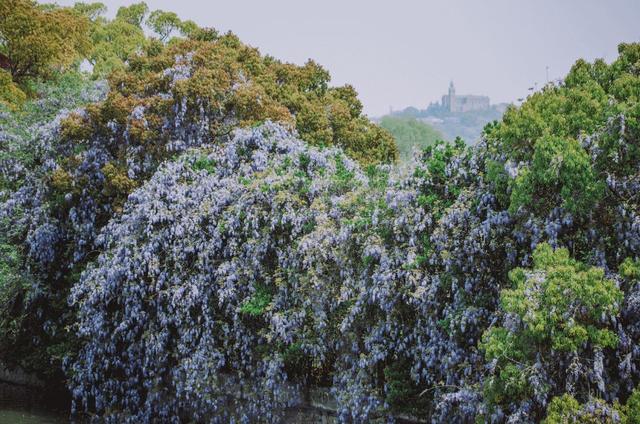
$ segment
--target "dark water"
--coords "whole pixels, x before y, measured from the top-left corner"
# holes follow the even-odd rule
[[[39,411],[19,408],[17,409],[11,409],[11,406],[6,409],[0,404],[0,423],[5,424],[59,424],[67,422],[61,416],[45,411]]]
[[[0,381],[0,424],[60,424],[69,422],[64,411],[66,405],[56,405],[44,399],[45,394],[23,386],[1,383]]]

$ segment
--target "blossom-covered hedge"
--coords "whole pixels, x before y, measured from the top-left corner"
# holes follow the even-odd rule
[[[368,166],[395,157],[382,132],[365,120],[352,88],[329,88],[327,74],[312,62],[301,68],[263,58],[231,36],[199,31],[196,38],[153,44],[110,78],[111,90],[102,101],[37,122],[26,131],[3,123],[1,167],[0,330],[5,338],[0,354],[18,364],[58,371],[63,357],[76,412],[110,422],[221,421],[279,421],[286,408],[298,402],[290,387],[329,386],[338,404],[340,422],[366,422],[377,416],[408,414],[436,422],[561,422],[572,420],[635,422],[638,416],[640,285],[640,44],[620,45],[620,57],[612,63],[578,61],[562,84],[549,85],[486,129],[484,140],[477,146],[437,143],[421,151],[409,167]],[[81,92],[105,96],[99,84]],[[75,109],[84,102],[67,99],[61,103]]]
[[[61,367],[63,357],[69,352],[71,339],[63,326],[71,321],[66,304],[67,291],[59,283],[60,271],[48,273],[49,267],[41,267],[38,261],[61,255],[57,217],[49,217],[51,206],[47,197],[47,182],[54,169],[59,147],[57,133],[61,120],[81,107],[104,99],[107,89],[106,81],[90,81],[79,73],[71,72],[59,76],[49,83],[42,82],[33,87],[42,97],[29,101],[18,111],[0,110],[0,252],[0,355],[0,361],[9,367],[20,366],[27,371],[37,373],[39,377],[60,386],[64,376]]]
[[[436,421],[533,422],[557,415],[561,395],[586,408],[617,408],[613,403],[626,401],[638,383],[637,350],[639,223],[637,189],[638,175],[636,105],[627,100],[590,135],[543,134],[534,142],[531,156],[520,156],[502,149],[496,136],[514,123],[506,121],[488,129],[488,142],[471,149],[458,145],[437,144],[425,150],[407,172],[382,167],[364,172],[334,151],[309,148],[294,140],[283,128],[269,126],[238,134],[228,143],[208,152],[196,151],[164,166],[149,182],[130,197],[122,217],[111,222],[101,237],[103,253],[74,289],[73,304],[79,307],[83,349],[69,365],[78,409],[144,420],[173,417],[207,419],[227,401],[222,383],[232,381],[245,396],[230,413],[241,419],[276,419],[284,406],[296,401],[287,396],[284,383],[332,386],[344,421],[364,422],[379,413],[409,412]],[[622,57],[611,66],[623,80],[632,76],[624,66],[635,46],[621,48]],[[573,89],[569,84],[544,89],[549,102]],[[610,416],[620,421],[626,413]]]
[[[348,156],[366,164],[393,162],[398,153],[390,134],[363,117],[361,104],[353,87],[329,87],[329,73],[312,61],[299,67],[262,56],[257,50],[243,44],[232,34],[218,35],[214,30],[193,31],[193,37],[176,39],[167,44],[150,39],[143,49],[127,52],[126,67],[111,74],[108,82],[93,82],[73,72],[33,88],[43,98],[30,100],[18,111],[7,111],[1,123],[0,228],[8,238],[4,243],[21,257],[19,269],[11,272],[28,275],[32,283],[8,290],[2,314],[7,339],[34,338],[38,359],[26,360],[22,350],[12,343],[4,349],[1,359],[47,377],[50,371],[59,371],[62,357],[77,350],[71,326],[74,318],[66,306],[69,290],[89,262],[96,258],[95,238],[111,218],[120,214],[128,195],[152,176],[160,164],[176,157],[189,148],[225,142],[235,127],[256,125],[271,118],[296,131],[310,144],[327,146],[340,145]]]
[[[485,188],[482,149],[473,152],[461,145],[439,144],[424,151],[417,167],[402,175],[384,167],[364,173],[337,150],[317,150],[304,146],[282,127],[270,125],[237,133],[231,142],[213,149],[192,151],[168,164],[130,198],[122,217],[109,223],[100,239],[102,254],[74,290],[72,302],[79,312],[83,349],[69,366],[78,409],[106,414],[113,420],[209,419],[224,411],[239,420],[277,420],[285,407],[300,401],[292,397],[287,385],[331,385],[344,421],[364,422],[379,413],[407,412],[439,421],[454,417],[462,422],[477,417],[497,423],[507,419],[533,422],[544,418],[549,401],[565,392],[586,402],[595,391],[606,402],[626,398],[639,381],[633,358],[636,339],[634,301],[639,273],[637,262],[627,258],[618,274],[584,265],[570,258],[569,251],[550,247],[561,243],[552,231],[558,210],[545,220],[532,215],[511,217],[508,211],[492,210],[495,199]],[[578,232],[580,225],[566,216],[560,223],[566,233]],[[230,404],[228,393],[234,389],[243,396]],[[533,270],[513,269],[517,265],[529,267],[533,258]],[[610,238],[610,227],[596,232]],[[539,245],[532,259],[531,246]]]
[[[365,420],[385,404],[385,393],[393,397],[390,375],[402,385],[412,385],[407,366],[409,352],[402,348],[414,334],[421,289],[418,269],[407,260],[421,261],[415,229],[431,225],[434,217],[417,209],[401,213],[418,198],[411,189],[387,193],[389,169],[372,170],[368,178],[340,150],[308,148],[280,126],[267,125],[251,131],[239,131],[230,143],[212,149],[191,151],[177,161],[163,166],[146,185],[132,194],[121,217],[109,223],[99,241],[104,252],[73,290],[72,303],[79,308],[80,333],[86,343],[70,367],[73,390],[82,409],[108,413],[114,419],[146,420],[179,416],[197,419],[218,416],[228,401],[229,384],[243,394],[237,414],[247,420],[275,417],[297,399],[291,399],[284,383],[332,385],[344,419]],[[433,181],[423,181],[425,191],[434,185],[433,194],[444,193],[444,172],[455,151],[441,144],[435,151]]]

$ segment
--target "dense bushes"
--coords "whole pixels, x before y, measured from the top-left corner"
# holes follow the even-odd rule
[[[622,293],[614,281],[605,279],[601,268],[589,268],[571,259],[566,249],[553,250],[548,244],[539,244],[533,255],[533,269],[529,271],[517,268],[510,272],[510,279],[515,288],[503,290],[500,298],[501,310],[504,314],[503,324],[489,329],[485,332],[481,346],[491,366],[491,374],[486,378],[484,396],[490,404],[504,404],[517,400],[521,402],[533,399],[544,405],[549,392],[568,390],[573,393],[582,384],[580,380],[586,379],[596,386],[599,391],[605,392],[605,385],[603,377],[603,349],[615,349],[618,343],[614,325],[622,302]],[[593,361],[593,369],[585,373],[584,361]]]
[[[73,303],[80,307],[80,332],[86,343],[71,367],[73,389],[83,407],[103,413],[114,410],[114,420],[132,415],[134,420],[173,416],[201,419],[212,416],[228,402],[228,393],[240,384],[242,395],[236,414],[247,419],[278,417],[284,406],[296,402],[285,384],[331,384],[345,420],[363,421],[385,403],[385,392],[397,404],[409,401],[394,394],[398,390],[421,401],[408,372],[397,375],[397,365],[411,366],[411,339],[422,330],[414,328],[420,296],[421,271],[405,261],[423,252],[414,230],[431,224],[434,217],[413,207],[417,195],[411,190],[387,193],[388,169],[372,170],[368,180],[341,151],[307,148],[279,126],[264,126],[249,132],[238,132],[232,141],[220,147],[192,152],[163,168],[142,188],[132,194],[121,218],[108,225],[100,242],[105,251],[74,288]],[[439,195],[450,152],[429,164],[436,172],[425,169],[422,191]],[[384,386],[390,379],[399,387]],[[442,144],[433,151],[446,151]]]
[[[54,226],[46,217],[49,205],[45,196],[45,182],[54,167],[52,161],[57,145],[55,128],[59,125],[60,119],[76,108],[103,99],[106,91],[106,83],[88,81],[78,73],[65,73],[50,83],[37,84],[36,89],[43,97],[26,102],[18,111],[0,113],[0,249],[7,254],[0,256],[0,269],[5,266],[0,278],[0,360],[8,366],[20,365],[30,371],[38,372],[39,376],[58,383],[62,381],[61,363],[68,350],[69,337],[61,324],[61,313],[68,320],[65,290],[54,282],[57,276],[50,277],[36,265],[36,258],[45,259],[49,254],[54,255],[56,247],[46,235]]]
[[[59,371],[61,358],[75,350],[73,332],[69,331],[74,319],[66,304],[69,288],[77,281],[86,264],[98,256],[93,242],[103,226],[121,212],[129,194],[151,177],[162,162],[174,158],[189,148],[225,142],[235,127],[256,125],[268,119],[278,120],[300,134],[307,142],[318,145],[340,145],[350,157],[367,164],[395,161],[396,149],[390,134],[366,120],[362,113],[362,107],[352,87],[329,87],[329,74],[312,61],[301,67],[260,56],[257,50],[244,45],[233,34],[219,36],[216,31],[189,27],[190,38],[175,38],[166,44],[151,38],[127,51],[109,79],[107,94],[105,83],[91,81],[76,72],[65,72],[47,82],[33,83],[34,91],[43,98],[29,100],[18,110],[5,114],[2,122],[0,194],[3,242],[20,256],[18,273],[29,274],[33,281],[19,291],[4,284],[0,289],[11,291],[3,313],[11,327],[6,336],[11,342],[2,358],[7,363],[20,365],[43,376]],[[99,17],[101,9],[91,5],[76,6],[76,12],[92,18],[92,36],[98,37],[114,23]],[[148,10],[140,4],[118,10],[117,24],[138,26]],[[25,337],[33,337],[37,360],[28,360],[16,346],[24,344]],[[108,57],[114,52],[101,52]]]
[[[518,178],[503,158],[504,178],[495,177],[497,158],[484,149],[439,143],[424,150],[411,172],[398,174],[384,167],[363,173],[337,151],[306,148],[280,127],[269,126],[238,133],[231,141],[211,150],[196,150],[167,165],[130,197],[121,219],[113,220],[100,238],[104,251],[74,289],[73,303],[80,308],[81,354],[69,364],[79,409],[109,414],[114,419],[144,420],[172,416],[203,420],[228,403],[229,384],[242,387],[243,396],[226,413],[245,419],[277,419],[285,406],[296,402],[287,385],[331,385],[344,421],[365,421],[378,413],[408,412],[440,422],[445,419],[532,422],[559,416],[610,416],[613,423],[628,417],[621,404],[630,396],[640,377],[636,368],[638,263],[628,257],[637,257],[640,226],[633,207],[605,189],[593,205],[602,215],[581,209],[572,214],[563,202],[561,184],[549,184],[544,209],[525,202],[511,214],[508,195],[503,205],[494,192]],[[622,130],[613,119],[577,153],[587,169],[593,169],[613,132]],[[624,177],[636,180],[639,171]],[[622,244],[619,229],[626,229]]]
[[[74,391],[83,402],[96,410],[141,420],[179,416],[201,419],[221,418],[230,393],[241,391],[240,416],[254,420],[260,416],[268,420],[280,413],[278,408],[296,401],[287,389],[285,367],[309,380],[331,366],[326,361],[337,354],[330,337],[337,331],[332,316],[346,312],[334,303],[339,290],[327,280],[303,271],[312,269],[319,245],[334,244],[336,218],[345,213],[340,206],[364,180],[350,160],[337,150],[311,151],[278,126],[265,126],[249,132],[239,132],[227,146],[189,152],[179,161],[163,166],[144,187],[132,194],[122,217],[110,223],[99,243],[106,251],[86,273],[71,297],[80,307],[80,333],[87,341],[72,368]]]
[[[106,53],[110,89],[70,72],[36,90],[49,95],[25,103],[23,109],[3,112],[0,136],[0,359],[62,383],[62,360],[77,411],[110,421],[275,421],[297,400],[291,387],[331,386],[342,422],[364,422],[379,414],[409,413],[438,422],[522,422],[582,420],[637,421],[640,348],[640,161],[639,44],[621,45],[619,58],[613,64],[577,62],[564,83],[547,87],[486,129],[486,139],[475,147],[437,142],[421,151],[406,170],[383,164],[397,155],[389,135],[366,120],[352,87],[330,88],[328,74],[312,61],[301,67],[281,63],[241,44],[236,37],[183,25],[171,15],[155,14],[153,22],[164,39],[183,29],[187,38],[145,41],[118,61]],[[119,24],[139,26],[146,13],[144,4],[118,11]],[[101,11],[87,5],[75,9],[91,19],[96,38],[108,23],[93,17]]]

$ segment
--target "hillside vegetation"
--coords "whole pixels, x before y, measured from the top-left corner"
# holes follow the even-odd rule
[[[441,133],[443,138],[448,141],[454,141],[458,136],[469,144],[475,144],[480,140],[485,126],[501,119],[503,115],[505,104],[493,105],[485,110],[475,110],[463,112],[451,112],[445,108],[438,104],[431,104],[428,108],[423,110],[413,107],[408,107],[400,111],[396,111],[387,116],[399,118],[412,118],[429,125],[436,130]]]
[[[406,161],[412,158],[414,150],[419,150],[432,145],[439,140],[444,140],[444,136],[439,132],[428,125],[413,118],[407,118],[391,116],[385,116],[380,119],[379,125],[391,133],[396,142],[401,160]]]
[[[101,4],[78,4],[73,8],[43,7],[26,0],[13,0],[0,17],[0,50],[13,64],[20,61],[9,41],[11,34],[49,34],[41,20],[63,27],[54,37],[72,36],[69,50],[49,52],[37,73],[3,72],[0,145],[0,362],[39,375],[50,393],[69,393],[71,414],[99,422],[280,422],[288,409],[303,401],[291,393],[326,387],[335,400],[340,423],[362,423],[401,416],[436,422],[585,422],[640,423],[640,137],[640,44],[622,44],[613,63],[577,61],[561,83],[551,84],[484,128],[481,142],[469,147],[462,140],[429,142],[402,170],[393,166],[398,153],[389,132],[367,121],[353,87],[330,87],[328,73],[312,61],[301,67],[280,62],[241,43],[236,36],[198,27],[168,12],[150,11],[143,3],[120,9],[113,20],[106,19]],[[78,71],[82,58],[94,64],[92,76]],[[406,134],[421,133],[410,121]],[[144,37],[145,22],[155,35]],[[126,31],[141,36],[119,38]],[[69,20],[76,31],[63,30]]]

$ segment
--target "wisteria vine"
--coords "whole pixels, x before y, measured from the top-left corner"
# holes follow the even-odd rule
[[[326,387],[336,400],[338,421],[355,423],[402,417],[435,422],[559,422],[580,418],[621,422],[639,415],[640,347],[640,106],[632,95],[640,49],[622,46],[620,59],[609,70],[624,75],[615,81],[597,66],[578,62],[565,82],[550,86],[507,114],[504,121],[486,127],[484,140],[472,148],[461,142],[437,143],[416,154],[412,164],[399,170],[389,164],[363,168],[339,148],[309,147],[289,125],[267,122],[213,136],[211,129],[236,125],[235,113],[188,99],[179,89],[187,80],[197,88],[192,55],[175,56],[171,66],[156,74],[157,92],[146,100],[117,93],[98,105],[84,107],[67,98],[70,108],[24,131],[2,127],[0,214],[3,284],[0,291],[3,310],[19,311],[22,326],[15,332],[15,316],[1,316],[0,331],[15,338],[2,346],[1,358],[21,357],[30,336],[36,360],[63,361],[75,412],[105,422],[278,422],[314,387]],[[87,101],[104,99],[105,87],[99,84],[86,89]],[[559,127],[546,108],[554,100],[567,125]],[[567,104],[566,97],[594,95],[594,103]],[[579,109],[600,105],[600,121]]]

